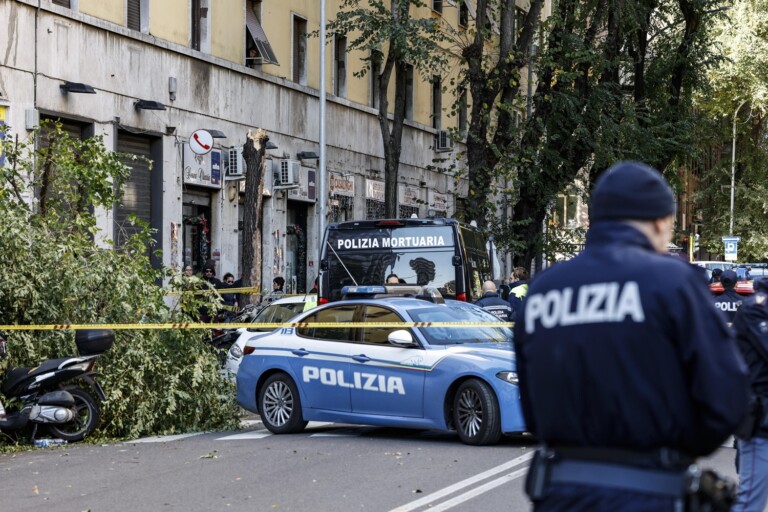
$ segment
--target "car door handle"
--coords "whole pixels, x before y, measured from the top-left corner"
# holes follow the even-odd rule
[[[292,350],[292,353],[295,355],[300,356],[304,356],[309,355],[310,352],[304,349],[295,349],[297,350]]]
[[[359,354],[361,355],[356,355],[351,357],[356,361],[363,363],[371,361],[371,358],[363,354]]]

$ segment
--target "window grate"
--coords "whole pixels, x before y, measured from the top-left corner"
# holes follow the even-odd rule
[[[377,219],[385,218],[386,212],[385,204],[386,203],[370,199],[366,199],[366,220]]]
[[[346,196],[337,196],[332,199],[331,214],[332,222],[342,222],[354,219],[354,198]]]
[[[414,213],[418,218],[419,212],[419,208],[415,206],[399,205],[399,218],[410,218]]]

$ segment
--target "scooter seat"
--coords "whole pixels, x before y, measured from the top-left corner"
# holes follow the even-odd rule
[[[0,390],[5,396],[15,396],[14,390],[24,381],[39,375],[53,371],[59,368],[62,363],[73,358],[57,358],[43,361],[39,366],[33,367],[26,367],[14,368],[7,371]]]

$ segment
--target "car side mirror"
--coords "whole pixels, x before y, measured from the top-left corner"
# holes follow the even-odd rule
[[[392,344],[399,347],[404,348],[409,348],[415,345],[413,338],[410,332],[407,330],[402,329],[391,332],[388,336],[388,341]]]
[[[452,258],[452,265],[457,267],[462,265],[462,261],[460,256],[458,255],[454,255]]]

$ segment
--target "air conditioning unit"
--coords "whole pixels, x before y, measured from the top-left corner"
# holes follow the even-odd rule
[[[246,166],[242,154],[243,149],[240,145],[239,147],[232,148],[227,151],[226,170],[226,176],[239,177],[246,175]]]
[[[439,130],[435,136],[435,143],[434,150],[437,152],[442,152],[451,151],[453,148],[453,142],[446,130]]]
[[[299,184],[300,170],[300,162],[295,160],[281,160],[279,171],[277,177],[277,185],[284,186],[294,186]]]

